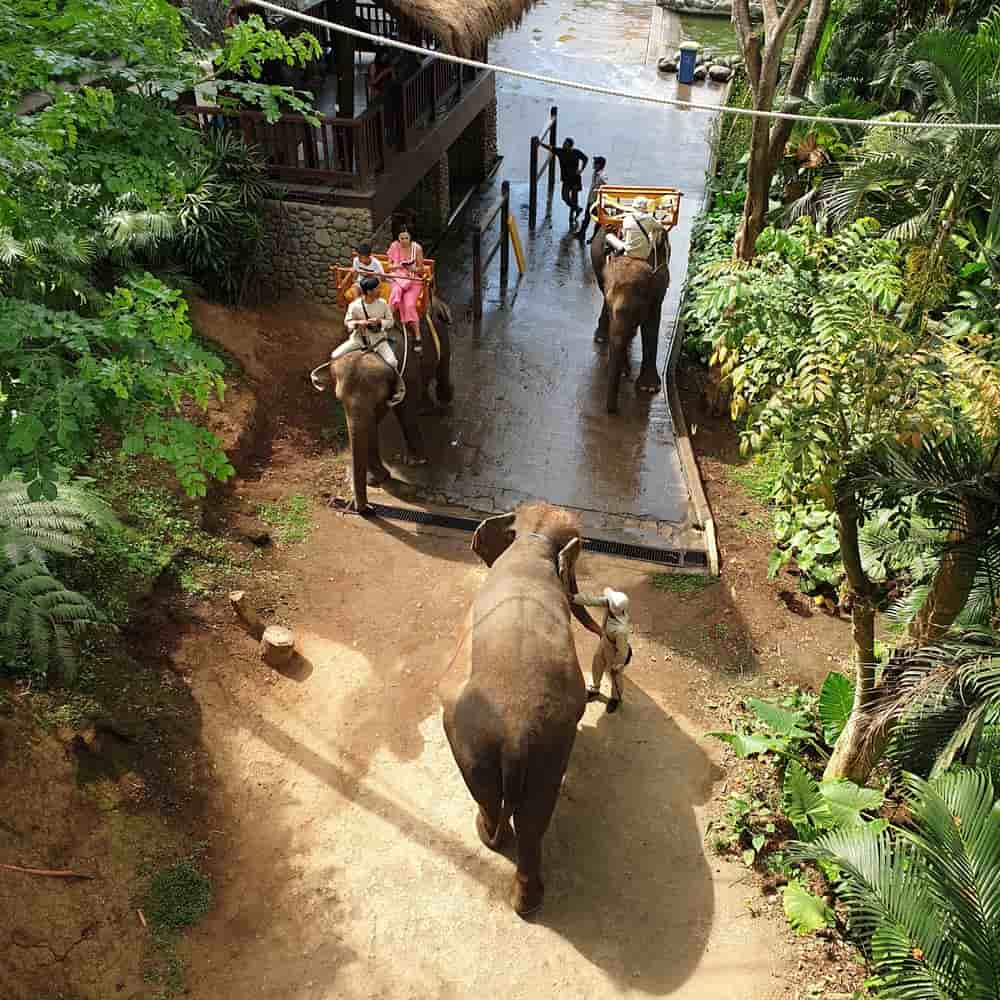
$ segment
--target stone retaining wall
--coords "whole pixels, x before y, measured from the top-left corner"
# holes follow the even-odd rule
[[[259,269],[263,283],[271,294],[278,296],[296,291],[324,303],[334,303],[335,292],[328,269],[331,264],[350,264],[352,250],[361,242],[371,240],[373,233],[371,213],[366,209],[348,208],[293,202],[267,201],[265,205],[264,234]]]

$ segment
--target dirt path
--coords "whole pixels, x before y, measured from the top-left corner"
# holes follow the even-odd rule
[[[235,628],[223,601],[204,608],[170,653],[200,708],[201,740],[214,762],[214,812],[209,821],[218,902],[186,944],[192,997],[224,1000],[246,996],[290,1000],[504,996],[664,996],[756,1000],[789,996],[794,963],[782,923],[754,917],[746,870],[715,857],[704,843],[708,799],[725,788],[716,745],[703,734],[724,724],[722,707],[742,685],[781,675],[809,684],[826,670],[812,655],[817,639],[833,649],[841,623],[790,616],[764,578],[767,543],[738,531],[744,499],[717,489],[729,561],[725,581],[690,595],[656,589],[648,566],[584,554],[580,569],[581,588],[613,584],[631,594],[636,612],[635,656],[623,711],[609,718],[600,703],[588,706],[545,849],[546,905],[534,922],[520,921],[506,904],[513,863],[481,846],[473,827],[473,807],[443,736],[434,686],[449,662],[463,613],[486,571],[470,551],[468,535],[340,516],[318,503],[307,542],[277,549],[244,584],[274,619],[296,626],[303,656],[283,677],[260,666],[253,641]],[[318,427],[286,422],[279,409],[256,443],[264,462],[247,461],[251,476],[235,485],[234,502],[248,506],[294,493],[338,492],[344,459],[317,442]],[[288,307],[238,315],[201,307],[195,317],[260,376],[315,353],[329,318]],[[710,489],[724,484],[725,446],[701,433],[719,457],[708,461]],[[594,640],[578,629],[580,662],[589,665]],[[292,391],[275,380],[275,401]]]
[[[773,930],[746,912],[740,869],[705,855],[703,805],[720,777],[698,719],[713,687],[712,669],[673,648],[669,599],[653,591],[644,568],[585,557],[581,587],[614,580],[635,598],[639,639],[624,711],[610,718],[599,703],[588,707],[546,848],[547,904],[535,923],[516,919],[505,901],[513,864],[483,848],[474,834],[472,805],[443,738],[434,687],[452,652],[456,624],[484,574],[462,537],[419,534],[321,512],[311,541],[288,561],[296,581],[294,621],[305,636],[302,662],[271,686],[264,680],[251,643],[225,633],[213,643],[194,633],[175,656],[191,673],[203,716],[205,743],[214,750],[226,838],[211,845],[220,866],[219,906],[190,943],[195,997],[378,998],[668,995],[762,1000],[775,994]],[[579,654],[589,662],[593,640],[580,633]]]

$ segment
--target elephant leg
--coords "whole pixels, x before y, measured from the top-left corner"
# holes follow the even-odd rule
[[[641,327],[642,345],[642,363],[636,386],[639,391],[655,393],[661,389],[661,383],[657,363],[658,344],[662,305],[662,300],[652,309]]]
[[[407,447],[406,465],[421,465],[427,463],[422,437],[418,421],[419,401],[408,397],[399,405],[393,411],[397,419]]]
[[[452,713],[446,709],[444,715],[444,729],[455,760],[470,793],[478,806],[476,821],[477,832],[484,845],[497,851],[511,833],[509,821],[501,829],[502,807],[502,777],[499,767],[494,765],[484,765],[477,761],[475,753],[467,750],[455,729]]]
[[[447,404],[453,400],[454,392],[450,376],[450,366],[451,354],[449,333],[445,330],[438,329],[440,349],[435,377],[438,403]]]
[[[544,887],[541,877],[542,841],[553,814],[560,790],[567,754],[559,768],[555,770],[550,763],[544,767],[542,761],[537,761],[522,800],[514,812],[514,826],[517,837],[517,867],[513,883],[511,902],[516,913],[524,918],[541,908],[544,895]]]
[[[594,338],[594,342],[603,344],[608,342],[608,336],[609,316],[607,304],[604,301],[599,318],[598,325],[595,331]]]
[[[371,438],[377,436],[377,427],[374,407],[366,408],[352,405],[347,412],[347,420],[352,463],[353,509],[362,515],[368,510],[367,491],[367,482],[368,462],[371,451]]]
[[[608,391],[607,400],[607,413],[612,414],[618,413],[618,403],[619,389],[623,366],[624,355],[626,348],[615,343],[611,348],[609,355]]]

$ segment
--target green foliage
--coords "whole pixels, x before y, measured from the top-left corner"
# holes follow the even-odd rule
[[[809,594],[823,587],[836,588],[843,578],[843,571],[840,559],[840,547],[835,514],[817,503],[806,503],[789,509],[777,510],[773,518],[774,538],[776,546],[769,556],[768,575],[773,579],[783,567],[794,561],[801,575],[800,587]]]
[[[223,390],[221,363],[194,340],[182,296],[148,275],[131,279],[117,289],[99,316],[86,317],[17,299],[0,299],[0,369],[9,373],[9,380],[2,383],[6,397],[0,411],[0,471],[19,470],[25,473],[32,497],[55,495],[56,462],[76,466],[87,457],[101,431],[109,426],[125,433],[123,447],[128,454],[148,453],[170,464],[190,495],[204,495],[209,476],[225,479],[233,472],[214,435],[175,412],[188,399],[203,407]]]
[[[262,504],[259,509],[259,516],[267,523],[276,529],[278,541],[284,544],[294,544],[305,540],[308,536],[312,526],[311,522],[312,502],[302,494],[293,494],[279,501]]]
[[[194,925],[206,915],[212,903],[212,884],[192,859],[185,859],[157,872],[152,878],[145,902],[144,912],[155,931],[175,933]]]
[[[738,852],[744,863],[750,868],[755,864],[759,853],[763,850],[768,840],[776,831],[773,813],[761,799],[755,797],[747,799],[733,794],[727,800],[726,809],[715,845],[718,853]]]
[[[806,935],[833,924],[834,913],[824,901],[806,889],[800,881],[792,879],[782,890],[783,908],[790,925],[797,935]]]
[[[869,943],[874,967],[880,978],[879,996],[891,1000],[931,997],[947,1000],[994,997],[1000,992],[1000,819],[995,788],[987,772],[970,771],[927,782],[915,777],[907,778],[907,793],[914,826],[911,830],[861,825],[833,831],[796,851],[796,857],[833,863],[842,874],[837,892],[849,907],[851,934]]]
[[[821,755],[825,754],[816,741],[808,711],[796,705],[794,696],[781,705],[753,698],[747,699],[746,704],[757,720],[757,727],[749,731],[739,725],[732,731],[716,731],[706,734],[729,744],[736,754],[742,758],[770,753],[786,758],[794,757],[804,745]]]
[[[661,572],[650,574],[650,581],[656,590],[681,595],[697,594],[713,586],[718,583],[718,578],[703,575],[683,574]]]
[[[818,703],[818,711],[821,722],[824,742],[830,747],[834,746],[849,718],[852,710],[854,698],[854,684],[847,676],[832,670],[827,676],[821,690]]]
[[[23,673],[44,681],[51,675],[67,682],[74,678],[78,667],[76,639],[88,629],[105,623],[102,615],[88,598],[66,587],[51,571],[47,561],[54,555],[79,556],[85,551],[81,536],[94,527],[108,528],[115,522],[108,509],[80,483],[64,484],[58,496],[50,500],[34,499],[20,476],[9,476],[0,480],[0,670]]]

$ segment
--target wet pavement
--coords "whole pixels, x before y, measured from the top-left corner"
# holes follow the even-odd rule
[[[456,397],[448,415],[421,422],[431,464],[416,469],[394,465],[394,476],[413,485],[422,498],[487,511],[508,509],[524,498],[540,498],[581,511],[586,528],[611,538],[702,548],[665,395],[639,396],[631,380],[622,380],[619,415],[606,414],[607,352],[591,340],[602,302],[586,247],[568,233],[568,209],[559,201],[559,183],[549,206],[544,178],[540,185],[538,225],[528,232],[529,137],[542,130],[551,104],[559,107],[559,141],[570,134],[587,155],[605,155],[609,183],[680,187],[683,193],[680,221],[671,235],[671,285],[663,313],[658,360],[661,371],[666,364],[686,268],[691,224],[703,198],[713,116],[648,105],[499,76],[498,80],[500,169],[465,217],[496,202],[504,178],[511,183],[511,207],[524,245],[527,267],[519,281],[512,253],[508,294],[500,292],[498,254],[484,284],[484,317],[478,325],[471,320],[471,262],[469,233],[455,233],[437,253],[440,292],[453,306],[453,376]],[[645,94],[675,96],[679,85],[642,62],[649,36],[650,5],[562,0],[537,4],[518,29],[492,42],[491,62]],[[701,101],[721,98],[721,87],[700,85],[693,92]],[[394,422],[389,420],[386,455],[401,448]],[[633,377],[638,374],[641,345],[637,337],[632,346]],[[634,62],[611,62],[611,53]]]

